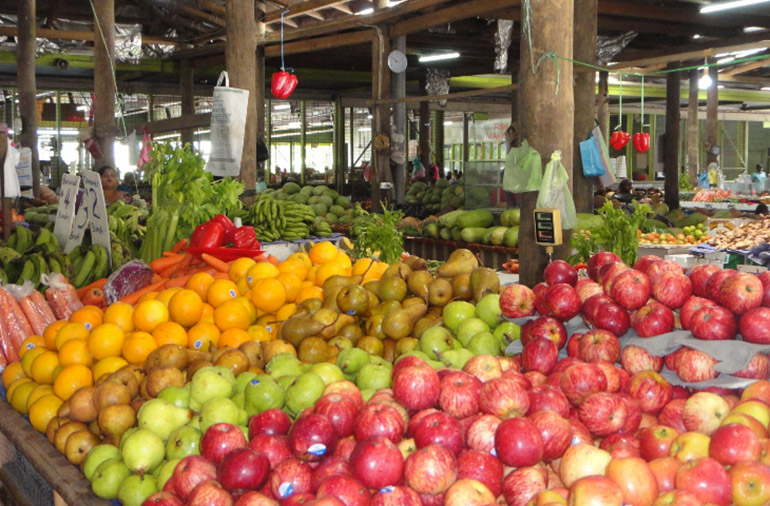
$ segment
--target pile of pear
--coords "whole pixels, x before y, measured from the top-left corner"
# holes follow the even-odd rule
[[[390,265],[379,280],[362,283],[364,275],[350,276],[334,275],[323,283],[324,298],[307,300],[298,305],[296,313],[283,322],[273,322],[279,326],[278,340],[288,343],[296,348],[298,358],[304,363],[337,362],[337,356],[346,349],[357,348],[390,362],[405,354],[419,350],[419,337],[429,328],[442,325],[444,308],[454,301],[465,301],[474,304],[490,294],[499,294],[500,282],[494,270],[479,266],[478,258],[468,249],[458,249],[453,252],[447,262],[438,269],[435,275],[428,271],[426,261],[412,255],[398,263]]]

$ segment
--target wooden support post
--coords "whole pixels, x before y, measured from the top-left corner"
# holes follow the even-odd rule
[[[444,152],[443,148],[444,144],[444,117],[445,119],[444,111],[440,110],[441,111],[435,111],[434,132],[433,131],[434,137],[433,143],[436,163],[442,171],[444,167]]]
[[[608,79],[609,73],[605,71],[600,71],[599,74],[598,93],[597,106],[597,119],[601,131],[605,141],[607,144],[609,141],[609,102]]]
[[[227,44],[225,48],[226,66],[232,87],[249,90],[243,151],[241,161],[240,179],[247,191],[256,189],[256,146],[257,134],[256,101],[258,97],[257,89],[256,50],[257,24],[255,17],[255,0],[240,0],[227,2],[226,13]]]
[[[392,182],[393,178],[390,169],[390,149],[376,150],[374,141],[378,135],[384,135],[390,138],[390,104],[384,104],[378,103],[373,106],[372,135],[372,159],[373,165],[371,187],[372,209],[378,212],[381,208],[381,204],[388,196],[392,195],[392,191],[381,191],[380,183]],[[388,27],[383,25],[374,29],[372,36],[372,92],[374,100],[390,98],[391,94],[391,81],[387,64],[387,59],[390,49],[390,43]],[[375,0],[375,11],[387,7],[387,2],[383,0]]]
[[[19,32],[17,40],[18,48],[17,74],[19,93],[19,105],[22,127],[20,140],[22,145],[31,149],[31,157],[33,184],[33,192],[36,197],[39,193],[40,175],[38,157],[37,134],[37,117],[36,96],[37,92],[35,70],[36,20],[35,16],[36,8],[36,0],[23,0],[19,2],[18,18]]]
[[[404,153],[404,159],[408,159],[408,145],[407,130],[406,103],[397,103],[393,105],[393,112],[395,128],[396,133],[403,136],[403,141],[392,147],[396,151],[400,151]],[[399,204],[404,202],[405,197],[406,175],[406,163],[400,163],[396,165],[394,176],[394,201]],[[406,72],[393,73],[391,82],[393,98],[406,98]],[[406,55],[406,35],[402,35],[393,39],[393,48],[401,51]]]
[[[2,239],[6,241],[9,239],[12,226],[12,220],[11,205],[9,199],[5,199],[5,172],[4,165],[8,147],[7,126],[2,126],[0,129],[0,208],[2,219]]]
[[[182,115],[189,115],[195,113],[195,99],[193,90],[194,84],[194,70],[191,59],[185,58],[180,61],[180,73],[181,103]],[[187,143],[192,144],[194,139],[194,128],[183,128],[181,131],[181,141],[183,145]]]
[[[341,98],[338,94],[334,100],[333,123],[333,181],[335,189],[340,193],[343,191],[343,167],[345,156],[345,148],[344,111],[342,104]]]
[[[265,142],[267,146],[268,152],[271,156],[271,159],[265,164],[266,178],[266,182],[268,185],[272,183],[271,179],[272,177],[272,168],[274,160],[272,160],[272,99],[265,99],[265,106],[266,111],[265,120]]]
[[[345,178],[346,181],[352,173],[353,165],[356,161],[355,156],[355,108],[350,106],[349,110],[350,114],[349,121],[349,137],[350,141],[349,148],[349,158],[348,163],[346,169],[346,173],[348,174]]]
[[[116,108],[115,83],[114,69],[115,65],[115,19],[114,0],[102,0],[94,3],[96,16],[94,30],[94,132],[102,155],[101,159],[95,160],[95,168],[105,165],[114,166],[115,112]]]
[[[558,69],[554,62],[546,58],[538,65],[541,56],[549,51],[571,60],[573,47],[573,0],[541,0],[531,3],[530,31],[523,29],[520,47],[519,92],[521,137],[541,154],[543,162],[547,162],[555,151],[561,151],[561,160],[569,175],[572,171],[574,114],[573,75],[572,64],[568,61],[559,61]],[[538,192],[521,193],[521,216],[519,249],[520,269],[520,282],[531,287],[540,281],[547,262],[546,249],[534,243],[534,210]],[[564,246],[557,249],[556,257],[564,257],[570,250],[570,233],[565,231]],[[530,43],[533,51],[530,56]]]
[[[707,91],[707,108],[706,131],[706,148],[709,152],[706,161],[707,166],[711,162],[719,163],[719,157],[715,156],[710,153],[710,147],[718,143],[718,106],[719,102],[718,95],[718,66],[710,66],[707,70],[712,82]],[[714,63],[714,59],[709,59],[707,63]]]
[[[680,72],[671,72],[666,74],[666,128],[664,146],[664,201],[671,210],[679,208],[679,140],[680,118]],[[667,68],[678,68],[679,62],[672,62]]]
[[[461,170],[463,173],[465,172],[466,164],[469,160],[469,134],[470,120],[472,117],[472,113],[463,113],[463,132],[462,141],[463,145],[462,150],[462,159]]]
[[[699,161],[700,147],[698,141],[699,128],[698,111],[698,69],[691,69],[689,73],[689,92],[688,105],[687,128],[688,179],[689,183],[694,186],[697,184],[697,180],[699,169]]]
[[[431,121],[430,102],[424,101],[419,103],[419,153],[421,162],[427,171],[431,161]],[[424,77],[419,80],[420,93],[425,94],[426,79]]]
[[[302,99],[300,102],[300,155],[301,183],[306,185],[306,145],[307,121],[306,100]]]
[[[587,139],[594,127],[596,115],[596,93],[595,72],[580,72],[575,75],[574,86],[574,102],[575,106],[574,123],[574,145],[579,147],[579,142]],[[596,59],[597,19],[597,0],[574,0],[574,60],[594,64]],[[583,175],[581,154],[579,149],[574,149],[573,164],[573,196],[577,212],[589,213],[593,212],[593,189],[596,178],[588,178]]]
[[[256,47],[256,61],[255,65],[256,71],[255,102],[256,110],[255,114],[256,118],[256,139],[262,139],[267,145],[266,130],[266,82],[265,59],[265,46],[262,44]],[[257,164],[257,179],[269,185],[269,161],[264,161]],[[257,32],[258,36],[263,36],[265,32],[264,13],[257,8],[256,17],[259,21],[257,23]]]

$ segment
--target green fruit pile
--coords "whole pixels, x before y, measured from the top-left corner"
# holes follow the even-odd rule
[[[0,246],[0,263],[3,267],[0,271],[0,282],[22,284],[26,281],[33,282],[38,290],[41,286],[40,279],[41,274],[61,273],[70,280],[74,278],[74,270],[70,258],[64,254],[57,238],[50,230],[43,228],[36,233],[22,226],[16,226],[5,246]]]
[[[490,211],[483,209],[469,211],[457,210],[446,213],[438,218],[430,217],[422,221],[420,229],[424,237],[493,245],[502,245],[512,248],[518,246],[518,238],[520,214],[520,209],[510,209],[503,212],[497,220]],[[499,224],[495,225],[496,220]]]

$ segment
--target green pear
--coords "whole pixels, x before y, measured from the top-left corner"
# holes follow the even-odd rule
[[[439,354],[454,348],[453,339],[451,334],[446,328],[437,326],[426,329],[420,337],[419,342],[420,350],[424,352],[430,360],[436,360]]]
[[[369,356],[366,351],[359,348],[351,348],[340,351],[337,357],[336,364],[342,371],[346,377],[352,376],[353,378],[363,366],[369,363]]]
[[[271,360],[265,365],[265,371],[271,376],[275,378],[286,375],[292,375],[297,376],[302,373],[302,365],[299,359],[295,355],[288,353],[280,353],[271,358]]]
[[[426,362],[431,359],[426,353],[420,350],[415,349],[408,352],[404,353],[397,358],[395,362],[396,363],[403,358],[409,356],[415,356]]]
[[[361,393],[364,401],[367,402],[369,401],[376,391],[377,390],[369,389],[364,389],[366,390],[361,390]]]
[[[462,349],[447,350],[440,355],[441,360],[446,366],[457,369],[462,369],[464,366],[474,355],[470,350],[462,348]]]
[[[496,293],[491,293],[484,296],[476,305],[475,312],[475,316],[484,321],[492,330],[500,324],[502,313],[499,302],[500,298],[500,295]]]
[[[190,385],[189,383],[183,387],[171,386],[164,388],[157,396],[158,399],[162,399],[167,401],[178,408],[189,408],[190,398]]]
[[[246,387],[252,379],[256,378],[257,374],[252,371],[244,371],[236,377],[236,387],[234,395],[244,392]]]
[[[161,491],[168,480],[173,474],[175,470],[177,465],[181,459],[169,459],[166,463],[162,465],[158,473],[157,478],[157,482],[158,486]]]
[[[299,375],[286,375],[275,378],[276,383],[285,391],[289,388],[294,381]]]
[[[140,408],[137,414],[138,426],[141,429],[146,429],[152,431],[164,441],[169,438],[169,434],[177,428],[186,425],[190,420],[193,414],[189,409],[177,407],[165,400],[156,398],[145,402]]]
[[[464,347],[466,347],[474,335],[480,332],[486,331],[490,331],[489,325],[482,320],[474,317],[475,318],[469,318],[463,321],[459,326],[456,335],[457,339],[461,342]]]
[[[461,322],[468,318],[474,317],[476,309],[474,305],[465,301],[453,301],[445,306],[442,313],[444,324],[448,329],[454,333],[456,333]]]
[[[83,468],[83,473],[89,481],[91,480],[97,467],[103,462],[110,459],[123,459],[119,449],[115,446],[110,444],[101,444],[91,448],[88,453]]]
[[[224,367],[216,366],[209,366],[201,368],[195,372],[191,383],[190,408],[195,411],[199,411],[202,405],[208,400],[217,397],[231,397],[235,389],[236,382],[235,377],[232,371]]]
[[[91,483],[93,492],[100,498],[108,500],[116,499],[118,489],[123,480],[131,474],[131,471],[123,461],[118,459],[108,459],[100,464],[93,473]]]
[[[382,388],[387,388],[391,386],[391,375],[392,369],[383,365],[377,364],[367,364],[361,368],[358,374],[356,384],[361,390],[378,390]]]
[[[484,331],[476,334],[471,338],[466,348],[471,351],[475,355],[484,355],[499,356],[501,352],[501,343],[490,331]]]
[[[313,364],[309,371],[321,377],[327,385],[344,379],[344,375],[341,369],[336,364],[332,364],[328,362],[321,362],[319,363]]]
[[[133,475],[126,477],[120,485],[117,491],[117,498],[123,506],[141,506],[147,497],[158,491],[158,486],[156,478],[146,474],[142,476],[138,475]]]
[[[306,408],[312,406],[322,395],[326,385],[323,379],[319,376],[313,373],[308,372],[302,374],[296,378],[286,392],[286,406],[289,411],[296,415]]]
[[[127,467],[132,471],[139,474],[143,474],[150,471],[163,461],[165,456],[165,446],[162,439],[152,431],[144,429],[139,429],[128,437],[125,441],[122,448],[123,460]]]
[[[201,424],[200,428],[201,433],[205,433],[208,428],[217,423],[227,423],[237,425],[242,416],[241,410],[231,399],[224,397],[218,397],[209,400],[204,403],[200,410]]]
[[[503,348],[507,347],[511,343],[520,339],[521,327],[513,322],[506,321],[503,322],[495,328],[493,333],[500,341]]]
[[[193,428],[188,425],[176,429],[170,434],[165,446],[166,452],[166,458],[170,460],[176,459],[180,459],[189,455],[200,455],[200,443],[202,434],[200,430]]]
[[[119,446],[120,450],[122,451],[124,443],[128,437],[139,429],[138,427],[131,427],[133,428],[127,430],[122,434]]]
[[[249,415],[257,414],[263,411],[274,408],[283,408],[285,401],[285,390],[271,377],[267,375],[258,375],[256,378],[252,379],[246,387],[244,393],[245,399],[244,408]]]
[[[389,362],[383,358],[379,356],[374,355],[370,355],[369,360],[370,360],[370,364],[381,365],[385,366],[391,369],[392,369],[392,363]]]

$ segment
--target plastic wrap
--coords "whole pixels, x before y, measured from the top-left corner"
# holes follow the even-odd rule
[[[140,62],[142,55],[142,25],[138,24],[115,24],[115,57],[117,62],[122,63],[131,63],[135,64]]]
[[[618,54],[623,51],[628,44],[639,35],[637,32],[631,31],[616,37],[602,36],[597,36],[597,64],[602,65],[608,63]]]
[[[79,298],[75,289],[62,274],[56,273],[47,276],[43,275],[42,283],[49,287],[45,293],[45,297],[56,319],[68,319],[70,315],[82,307],[83,305]]]
[[[130,294],[135,292],[151,284],[153,275],[154,274],[150,266],[139,260],[132,260],[110,275],[103,289],[105,296],[106,303],[111,304]]]
[[[494,70],[504,74],[507,70],[508,64],[508,53],[511,43],[513,31],[514,20],[501,19],[497,19],[497,29],[494,37],[495,43],[495,51],[496,55],[494,63]]]
[[[43,295],[35,289],[33,284],[29,281],[25,281],[21,286],[17,285],[7,285],[5,289],[12,295],[19,305],[31,327],[34,334],[42,336],[47,326],[57,320],[54,315]]]
[[[4,348],[12,349],[12,352],[7,352],[3,350],[7,358],[15,353],[18,357],[18,352],[24,340],[31,335],[33,335],[31,327],[20,307],[11,294],[5,288],[0,288],[0,313],[5,326],[7,341],[4,345]]]
[[[172,55],[175,49],[175,45],[159,44],[146,44],[142,46],[142,53],[144,57],[152,59],[167,59]],[[168,29],[163,34],[163,36],[169,39],[174,39],[178,38],[178,32],[174,29]]]
[[[427,73],[426,85],[425,90],[428,95],[437,95],[448,94],[450,89],[450,79],[451,75],[448,70],[428,68]],[[446,105],[447,101],[443,100],[439,102],[442,107]]]

